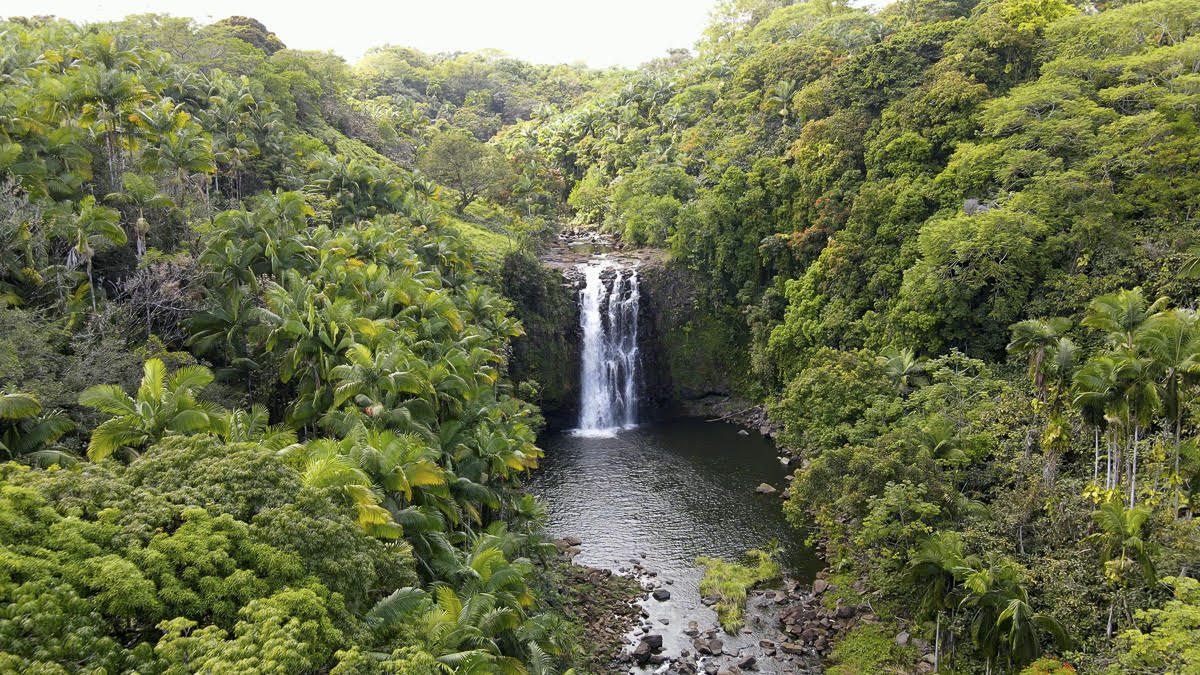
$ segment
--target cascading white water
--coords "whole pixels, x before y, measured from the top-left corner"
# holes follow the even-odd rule
[[[636,423],[637,401],[638,318],[639,288],[636,267],[623,268],[610,260],[601,258],[582,265],[585,284],[580,296],[581,326],[583,330],[581,393],[581,406],[577,433],[582,435],[609,436],[621,429],[632,428]]]

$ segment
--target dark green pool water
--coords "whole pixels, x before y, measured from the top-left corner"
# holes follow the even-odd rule
[[[791,577],[807,584],[822,565],[811,550],[802,545],[803,533],[789,526],[782,515],[780,495],[759,495],[754,490],[763,481],[783,490],[788,469],[780,462],[771,440],[758,434],[740,435],[735,425],[692,419],[647,424],[610,438],[577,437],[565,432],[542,440],[546,455],[532,477],[530,490],[545,501],[549,510],[548,534],[558,537],[573,535],[583,539],[582,551],[575,559],[576,563],[628,572],[635,560],[656,573],[673,595],[667,603],[645,602],[654,622],[665,619],[680,628],[689,620],[698,620],[703,625],[716,622],[711,610],[701,605],[698,586],[703,571],[694,561],[699,556],[739,559],[746,549],[762,547],[774,537],[785,546],[781,563]]]

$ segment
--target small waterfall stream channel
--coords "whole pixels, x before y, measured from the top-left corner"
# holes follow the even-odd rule
[[[783,518],[780,495],[756,492],[763,482],[782,490],[788,470],[769,438],[726,423],[695,418],[654,419],[639,406],[639,384],[642,380],[639,306],[644,290],[639,284],[639,258],[600,252],[575,263],[582,339],[579,413],[576,428],[551,433],[542,440],[546,455],[528,486],[549,507],[548,534],[579,545],[570,549],[576,563],[639,578],[647,594],[639,601],[643,619],[627,636],[626,659],[614,663],[612,672],[733,673],[749,670],[766,673],[820,672],[816,655],[786,652],[777,647],[794,638],[783,633],[780,615],[786,601],[795,600],[797,583],[809,584],[822,563]],[[698,556],[741,560],[746,549],[765,547],[772,538],[784,543],[780,564],[786,576],[773,590],[752,591],[748,600],[744,628],[734,636],[721,631],[710,601],[698,591],[704,568],[695,561]]]

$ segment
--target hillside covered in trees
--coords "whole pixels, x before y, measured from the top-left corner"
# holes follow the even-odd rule
[[[938,666],[952,672],[1017,671],[1049,652],[1088,672],[1192,672],[1199,666],[1196,582],[1200,535],[1193,517],[1200,474],[1195,422],[1200,331],[1196,325],[1200,141],[1195,118],[1200,100],[1200,6],[1193,2],[898,2],[875,14],[834,3],[748,1],[721,4],[695,55],[648,66],[573,110],[523,123],[567,181],[571,212],[638,245],[663,246],[699,279],[702,316],[676,333],[668,348],[719,359],[741,396],[764,402],[801,464],[790,489],[786,512],[825,549],[831,579],[886,620],[888,631],[861,630],[843,643],[841,673],[917,667],[890,638],[905,629],[936,644]],[[1057,672],[1052,658],[1029,672]]]
[[[387,45],[352,66],[331,54],[290,50],[260,22],[236,16],[209,26],[155,14],[87,27],[49,17],[0,22],[0,461],[0,647],[0,672],[278,673],[608,672],[555,583],[555,553],[540,532],[544,510],[521,486],[539,459],[539,384],[509,364],[525,318],[548,310],[502,295],[540,275],[535,256],[565,224],[599,228],[634,246],[660,247],[696,287],[692,319],[662,337],[671,367],[724,375],[705,386],[766,406],[797,466],[784,508],[797,531],[820,546],[840,604],[869,604],[881,624],[860,624],[832,653],[830,668],[843,673],[930,671],[895,635],[927,639],[943,672],[1191,673],[1200,667],[1200,525],[1193,519],[1200,495],[1200,331],[1194,306],[1200,286],[1200,6],[1192,0],[1080,3],[1063,0],[903,0],[874,13],[823,0],[724,0],[697,45],[628,71],[528,64],[493,52],[433,55]]]

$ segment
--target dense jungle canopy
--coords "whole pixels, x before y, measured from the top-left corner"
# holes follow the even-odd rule
[[[820,545],[841,604],[870,603],[881,625],[857,627],[832,654],[830,673],[917,672],[922,655],[892,639],[901,630],[935,643],[943,672],[1200,673],[1200,440],[1200,332],[1195,307],[1200,284],[1200,4],[1192,0],[1087,3],[1064,0],[903,0],[871,12],[834,0],[722,0],[698,43],[631,70],[529,64],[495,52],[433,54],[381,46],[353,65],[329,53],[290,50],[259,21],[237,16],[208,26],[159,14],[85,26],[48,16],[0,21],[0,461],[0,671],[20,673],[606,673],[609,666],[565,597],[555,550],[542,533],[543,507],[521,487],[541,455],[540,383],[510,357],[549,309],[522,292],[544,275],[535,260],[565,225],[598,228],[633,246],[659,247],[695,287],[691,319],[665,339],[674,375],[766,406],[798,464],[784,508],[797,531]]]

